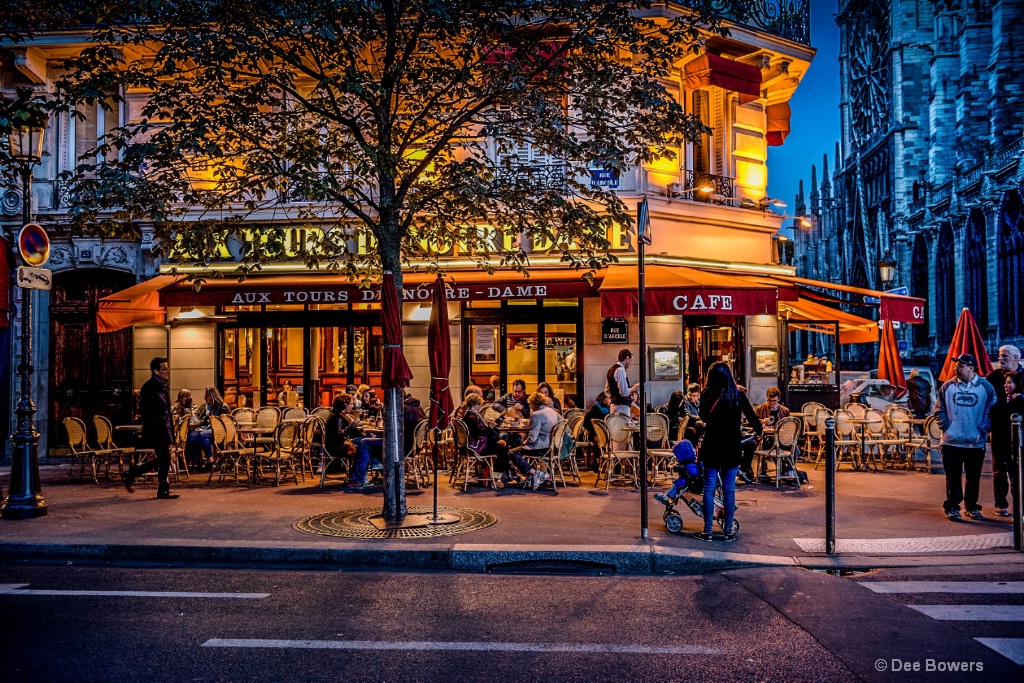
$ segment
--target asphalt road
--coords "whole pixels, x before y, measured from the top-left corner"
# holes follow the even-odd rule
[[[5,681],[501,681],[602,681],[749,680],[794,681],[910,680],[878,673],[871,662],[894,654],[879,650],[892,642],[891,626],[914,631],[907,647],[944,640],[940,647],[983,658],[988,667],[978,680],[1003,680],[1022,670],[961,632],[853,581],[795,569],[746,570],[701,576],[628,577],[257,570],[230,568],[170,568],[0,564],[0,660]]]

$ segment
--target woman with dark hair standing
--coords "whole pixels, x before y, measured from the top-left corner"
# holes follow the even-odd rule
[[[706,424],[698,455],[704,474],[704,495],[703,499],[704,531],[694,534],[697,539],[708,541],[713,541],[712,527],[714,520],[714,497],[720,475],[723,487],[725,512],[724,537],[725,542],[734,541],[737,536],[734,530],[735,496],[736,479],[742,456],[741,425],[744,416],[759,435],[762,430],[761,423],[745,395],[739,390],[727,363],[718,362],[712,365],[708,373],[706,386],[700,398],[700,418]]]

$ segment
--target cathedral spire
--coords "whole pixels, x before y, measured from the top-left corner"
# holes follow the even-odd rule
[[[816,167],[813,164],[811,170],[811,181],[810,202],[811,214],[818,214],[820,209],[819,198],[819,194]]]
[[[832,186],[829,171],[828,158],[828,154],[823,154],[823,170],[821,188],[821,195],[823,199],[829,199],[831,196],[831,192]]]
[[[806,205],[804,195],[804,188],[803,181],[802,178],[799,182],[799,188],[794,207],[795,215],[800,216],[806,215]]]

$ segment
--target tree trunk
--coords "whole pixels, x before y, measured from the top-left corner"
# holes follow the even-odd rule
[[[383,443],[384,477],[384,498],[383,517],[389,521],[401,521],[406,515],[405,475],[404,468],[404,389],[399,387],[389,387],[384,390],[384,436]],[[398,296],[400,319],[403,296],[403,281],[400,257],[400,237],[397,219],[387,221],[382,220],[380,234],[378,240],[383,270],[392,272]]]

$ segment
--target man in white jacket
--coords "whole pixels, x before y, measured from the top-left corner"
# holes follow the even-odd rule
[[[987,380],[977,375],[977,360],[971,354],[963,354],[956,359],[956,376],[942,385],[938,393],[939,408],[937,416],[942,433],[941,449],[946,481],[946,499],[943,505],[947,517],[953,521],[961,520],[960,503],[964,503],[968,515],[973,519],[982,520],[981,507],[978,503],[981,473],[984,461],[986,437],[990,429],[990,410],[996,401],[995,390]],[[966,473],[966,484],[962,485],[961,474]]]

